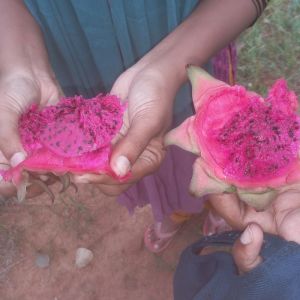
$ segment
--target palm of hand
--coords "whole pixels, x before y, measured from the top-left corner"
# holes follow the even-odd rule
[[[54,79],[47,76],[41,76],[38,78],[30,74],[20,75],[2,76],[0,79],[0,95],[1,99],[0,106],[0,163],[4,166],[9,164],[9,158],[15,153],[21,151],[22,147],[20,142],[17,128],[18,121],[20,114],[26,110],[30,104],[35,103],[42,106],[57,102],[62,94],[58,85]],[[0,187],[0,195],[6,197],[11,196],[15,194],[15,188],[11,183],[1,182]],[[34,191],[32,195],[36,194]]]
[[[234,228],[242,230],[250,223],[255,223],[261,226],[264,231],[269,233],[276,234],[289,241],[294,241],[300,244],[300,192],[297,190],[290,190],[278,196],[265,211],[258,212],[254,209],[241,202],[234,194],[222,195],[215,195],[210,198],[210,202],[216,211]]]
[[[53,78],[45,77],[37,78],[30,74],[26,75],[14,75],[0,78],[0,95],[1,99],[0,106],[0,139],[1,137],[0,149],[8,159],[14,152],[21,150],[20,142],[18,137],[17,128],[18,121],[20,114],[26,110],[30,104],[35,103],[42,106],[49,104],[52,104],[58,101],[62,93],[58,85]]]
[[[112,196],[119,195],[135,182],[158,169],[165,155],[165,150],[163,144],[163,137],[170,124],[172,116],[172,101],[175,94],[168,94],[164,82],[159,73],[149,69],[143,70],[138,70],[133,67],[122,74],[117,80],[111,92],[128,101],[128,106],[124,116],[124,123],[118,135],[114,141],[114,147],[110,163],[113,169],[117,158],[121,155],[127,157],[131,164],[131,174],[129,179],[122,183],[108,176],[104,175],[86,174],[82,176],[74,176],[74,182],[85,182],[98,183],[101,191],[106,194]]]

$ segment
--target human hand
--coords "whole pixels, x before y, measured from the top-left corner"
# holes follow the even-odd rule
[[[15,166],[25,158],[26,154],[21,144],[18,132],[18,121],[20,114],[26,110],[33,103],[43,106],[54,103],[59,100],[62,93],[51,72],[48,73],[42,72],[34,74],[31,67],[25,70],[5,74],[1,74],[0,79],[0,164],[0,168],[4,169],[7,165],[11,165]],[[0,195],[7,197],[11,196],[15,194],[15,187],[10,183],[0,182]],[[30,196],[30,191],[27,195]]]
[[[264,234],[262,228],[258,224],[254,223],[250,223],[242,233],[235,241],[233,247],[223,245],[222,247],[219,245],[207,246],[201,249],[200,255],[205,255],[221,251],[231,252],[236,265],[240,274],[243,274],[250,271],[259,265],[263,260],[260,254],[261,249],[263,244]]]
[[[0,49],[0,164],[0,168],[5,168],[5,164],[16,165],[24,159],[26,154],[21,144],[18,133],[18,121],[20,114],[26,110],[30,104],[35,103],[42,106],[53,103],[59,99],[61,93],[48,59],[48,55],[44,43],[42,33],[37,23],[27,9],[23,1],[16,1],[6,0],[0,2],[0,34],[1,38]],[[0,194],[8,197],[14,189],[11,184],[1,182],[0,187]]]
[[[239,238],[235,242],[232,250],[232,254],[235,262],[238,268],[240,274],[250,271],[256,267],[262,262],[262,258],[260,255],[261,248],[263,244],[263,239],[264,237],[262,228],[257,224],[251,222],[246,228]]]
[[[292,241],[300,243],[300,193],[298,189],[291,190],[281,194],[272,202],[266,210],[258,212],[253,208],[240,201],[235,194],[213,195],[209,198],[210,203],[219,215],[231,226],[236,229],[244,230],[249,224],[254,223],[258,224],[264,232],[275,234],[280,236],[288,241]]]
[[[131,170],[130,177],[125,181],[121,183],[117,180],[105,175],[87,174],[80,176],[74,176],[75,183],[98,183],[102,192],[108,195],[115,196],[120,194],[131,185],[143,177],[155,171],[160,165],[163,159],[165,152],[163,144],[163,137],[171,123],[173,106],[173,100],[177,91],[178,86],[174,85],[164,76],[162,71],[157,67],[147,65],[142,67],[138,64],[126,71],[118,78],[113,87],[111,93],[119,96],[120,98],[128,101],[128,107],[124,116],[124,123],[119,134],[115,140],[112,154],[110,162],[111,167],[117,175],[124,176]]]
[[[299,228],[300,222],[300,193],[296,191],[294,192],[287,192],[279,196],[274,202],[274,204],[265,211],[261,212],[256,212],[251,208],[247,208],[244,203],[238,203],[238,198],[230,197],[225,206],[222,201],[219,214],[223,208],[223,217],[232,224],[244,230],[240,237],[236,240],[233,246],[232,251],[233,258],[240,274],[243,274],[249,272],[258,266],[264,261],[260,254],[264,239],[264,231],[278,235],[285,240],[300,243],[300,232]],[[228,213],[229,209],[229,205],[233,205],[233,213]],[[212,202],[217,201],[215,198]]]
[[[41,30],[27,9],[23,1],[12,1],[6,0],[0,2],[0,34],[1,38],[0,51],[0,150],[9,162],[14,154],[20,152],[11,163],[16,164],[23,158],[25,153],[21,145],[17,129],[19,115],[27,109],[30,104],[35,103],[42,106],[58,101],[59,97],[61,93],[53,72],[49,62],[47,51],[45,47]]]
[[[13,158],[14,155],[19,152],[25,154],[21,144],[18,132],[18,121],[20,114],[24,112],[31,104],[35,103],[41,106],[52,104],[58,101],[61,95],[59,87],[54,78],[51,74],[35,74],[30,70],[26,70],[19,73],[3,74],[0,77],[0,149],[8,161],[12,158],[11,164],[16,164],[17,160],[21,158],[21,154],[17,155],[20,157]]]

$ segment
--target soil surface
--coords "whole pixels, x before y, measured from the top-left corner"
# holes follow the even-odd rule
[[[175,268],[180,254],[184,248],[200,237],[202,216],[197,216],[190,220],[183,228],[167,250],[161,255],[152,254],[145,249],[143,243],[143,234],[145,228],[152,220],[150,207],[138,208],[134,215],[130,216],[125,208],[119,205],[114,199],[101,195],[96,186],[89,185],[80,188],[77,194],[70,190],[57,196],[53,204],[46,195],[18,204],[12,200],[0,201],[0,300],[122,300],[126,299],[135,300],[164,300],[173,299],[172,292],[172,280]],[[93,253],[93,260],[86,266],[82,268],[76,267],[75,262],[76,249],[80,247],[89,248]]]

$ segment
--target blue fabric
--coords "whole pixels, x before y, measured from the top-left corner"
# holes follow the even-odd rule
[[[207,255],[197,255],[202,248],[210,245],[231,246],[241,233],[238,232],[229,232],[204,238],[186,249],[181,256],[174,278],[174,300],[202,300],[206,299],[221,300],[300,300],[300,245],[293,242],[288,242],[276,236],[265,234],[263,248],[262,246],[261,254],[263,261],[260,265],[251,271],[243,275],[238,275],[232,256],[226,252],[217,252]]]
[[[193,0],[76,0],[25,0],[26,5],[39,24],[42,29],[52,65],[58,79],[66,95],[82,94],[88,98],[100,92],[109,92],[118,75],[137,61],[187,17],[191,13],[198,1]],[[186,84],[179,93],[176,100],[175,115],[181,115],[179,122],[192,113],[190,90]]]

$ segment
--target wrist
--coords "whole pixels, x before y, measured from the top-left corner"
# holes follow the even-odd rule
[[[0,75],[10,73],[24,75],[31,73],[51,73],[51,68],[48,61],[48,55],[44,45],[43,37],[40,28],[25,6],[22,0],[4,0],[0,2],[0,34],[1,38],[0,51]]]
[[[193,13],[172,32],[148,53],[141,61],[144,64],[150,63],[155,65],[170,81],[179,86],[187,79],[185,69],[187,64],[203,65],[216,53],[229,43],[253,22],[256,16],[255,8],[251,1],[244,1],[228,0],[224,1],[214,0],[203,0],[195,9]]]

